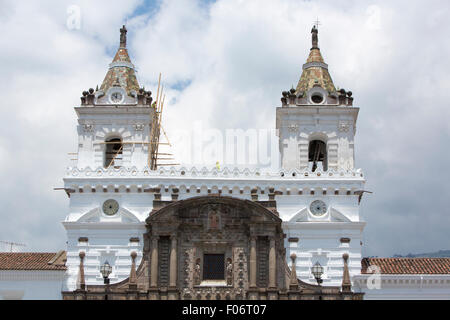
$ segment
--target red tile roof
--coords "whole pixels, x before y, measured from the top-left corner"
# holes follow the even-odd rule
[[[65,262],[66,256],[66,251],[61,251],[57,253],[37,253],[33,252],[13,253],[0,252],[0,270],[66,270]]]
[[[360,273],[373,273],[367,270],[369,266],[379,266],[381,274],[450,274],[450,258],[363,258],[361,262],[362,269]]]

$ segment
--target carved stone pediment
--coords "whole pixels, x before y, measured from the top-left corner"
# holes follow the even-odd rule
[[[221,299],[298,299],[303,295],[307,298],[321,293],[321,287],[312,287],[296,281],[296,275],[291,275],[286,263],[283,233],[281,227],[281,219],[273,212],[254,201],[214,195],[197,197],[173,202],[166,206],[152,212],[146,220],[148,230],[144,236],[144,249],[141,264],[136,271],[131,270],[129,278],[117,284],[111,284],[108,288],[109,294],[116,299],[202,299],[210,300]],[[104,286],[89,286],[86,295],[89,299],[104,296]],[[330,290],[330,295],[339,296],[339,287]],[[75,296],[75,293],[63,293],[65,298]]]

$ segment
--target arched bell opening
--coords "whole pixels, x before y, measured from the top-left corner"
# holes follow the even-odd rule
[[[322,171],[327,171],[328,169],[327,148],[326,143],[320,140],[313,140],[309,142],[308,155],[309,168],[310,168],[312,172],[316,172],[317,168],[322,169]]]
[[[121,138],[115,137],[107,139],[106,138],[105,144],[106,142],[105,154],[104,159],[105,159],[104,163],[104,167],[108,169],[109,167],[119,168],[122,166],[123,154],[123,146]]]

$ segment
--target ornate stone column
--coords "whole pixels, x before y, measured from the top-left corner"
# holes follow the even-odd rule
[[[171,239],[170,263],[170,279],[169,286],[172,287],[176,287],[177,279],[177,240],[176,236],[172,236]]]
[[[158,243],[159,237],[154,235],[151,239],[151,266],[150,283],[150,287],[157,287],[158,281]]]
[[[272,236],[270,239],[269,254],[269,288],[276,288],[276,255],[275,244],[275,240]]]
[[[349,256],[348,253],[344,253],[343,255],[344,265],[343,273],[342,288],[342,293],[350,293],[352,292],[351,287],[351,282],[350,275],[348,267],[348,260]]]
[[[173,235],[171,237],[171,245],[169,261],[169,280],[168,299],[171,300],[175,300],[179,299],[178,291],[177,286],[177,237]]]
[[[250,288],[252,288],[256,287],[257,269],[256,244],[256,237],[252,235],[250,243]]]
[[[289,284],[288,289],[288,296],[290,300],[299,300],[299,288],[297,276],[296,271],[296,259],[297,257],[295,253],[292,253],[290,257],[292,262],[291,267],[291,271]]]
[[[276,249],[275,245],[276,245],[275,239],[273,236],[269,238],[269,284],[267,294],[268,294],[267,298],[270,300],[277,300],[279,292],[278,293],[277,282],[276,269],[277,262],[276,253]]]
[[[85,281],[84,268],[84,264],[85,252],[83,251],[82,250],[79,254],[80,261],[78,278],[77,289],[77,290],[84,291],[85,289]]]
[[[129,290],[137,290],[137,284],[136,265],[136,260],[137,254],[134,250],[130,255],[132,260],[132,264],[130,272],[129,281]]]
[[[250,255],[249,260],[250,264],[249,269],[249,286],[247,299],[252,300],[258,300],[259,298],[258,290],[256,285],[257,273],[257,261],[256,244],[256,240],[257,240],[256,236],[251,236],[250,239]]]

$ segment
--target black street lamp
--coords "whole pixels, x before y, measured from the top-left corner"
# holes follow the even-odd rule
[[[318,284],[320,285],[323,281],[321,278],[323,274],[323,267],[319,264],[321,263],[317,262],[316,263],[311,269],[311,271],[315,278]]]
[[[112,271],[112,268],[108,261],[104,261],[106,262],[100,267],[100,271],[104,279],[104,284],[106,285],[105,292],[105,300],[108,300],[108,295],[110,279],[108,278]]]
[[[105,261],[105,263],[100,267],[100,271],[104,279],[104,283],[105,285],[109,284],[110,279],[108,278],[112,271],[112,267],[111,266],[108,262],[109,261]]]

